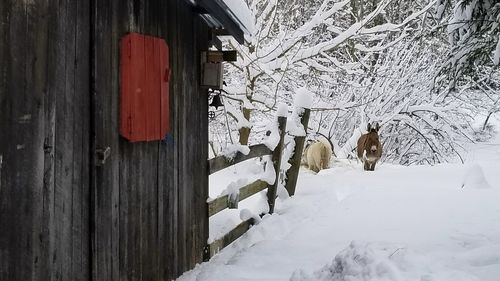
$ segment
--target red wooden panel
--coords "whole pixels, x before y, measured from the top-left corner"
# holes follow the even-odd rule
[[[151,37],[145,37],[144,40],[145,51],[143,55],[146,67],[146,70],[144,74],[145,86],[145,91],[149,94],[142,97],[146,104],[151,105],[143,108],[145,112],[144,115],[146,119],[144,124],[145,134],[145,140],[149,142],[154,135],[154,119],[157,115],[156,108],[157,104],[154,104],[153,102],[156,96],[155,89],[157,88],[153,84],[155,80],[155,74],[156,70],[154,66],[154,43]]]
[[[169,91],[170,71],[169,50],[167,45],[165,41],[161,40],[162,41],[158,41],[159,46],[160,62],[163,62],[160,66],[162,72],[160,78],[165,82],[161,84],[161,109],[160,128],[161,134],[165,135],[169,131],[170,127],[169,110]]]
[[[143,35],[136,33],[131,33],[122,38],[120,43],[121,53],[121,83],[120,134],[131,142],[161,140],[166,136],[169,128],[169,114],[168,97],[169,81],[165,77],[165,73],[168,72],[168,47],[163,39]]]

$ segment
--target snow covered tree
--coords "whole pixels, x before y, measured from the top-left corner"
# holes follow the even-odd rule
[[[294,0],[278,1],[253,0],[248,2],[256,17],[256,33],[249,46],[240,46],[230,40],[228,46],[239,51],[239,61],[229,67],[225,100],[229,119],[223,120],[223,113],[218,120],[219,136],[225,135],[220,129],[229,130],[231,140],[246,144],[250,140],[260,142],[266,130],[266,125],[278,102],[291,104],[297,89],[307,89],[315,94],[308,131],[326,136],[333,144],[338,157],[353,157],[357,139],[365,129],[367,122],[377,121],[382,124],[381,138],[384,143],[384,160],[404,164],[438,163],[456,158],[462,159],[463,144],[478,138],[472,129],[471,120],[483,113],[485,128],[491,115],[500,110],[499,80],[496,63],[499,51],[494,51],[498,45],[498,22],[498,4],[480,0],[455,2],[440,0],[395,1],[385,0],[361,1]],[[460,28],[454,28],[467,13],[456,7],[466,7],[472,14]]]
[[[500,61],[500,3],[495,0],[461,0],[457,1],[445,0],[438,1],[438,17],[443,18],[442,22],[446,29],[450,46],[448,55],[448,59],[444,65],[441,72],[447,74],[451,80],[450,90],[455,90],[456,81],[464,74],[473,76],[477,69],[476,66],[486,65],[490,65],[498,66]]]
[[[249,46],[241,46],[230,40],[229,47],[238,51],[239,59],[230,70],[233,75],[227,82],[226,106],[228,113],[236,123],[239,133],[239,142],[247,145],[252,125],[260,125],[250,122],[252,116],[258,121],[260,115],[273,110],[279,100],[290,103],[294,89],[307,85],[321,92],[329,92],[328,88],[318,89],[324,83],[312,84],[319,75],[329,80],[339,70],[353,69],[358,66],[369,65],[375,61],[370,52],[382,49],[393,41],[401,40],[398,33],[411,23],[419,19],[432,7],[432,3],[413,12],[403,19],[393,22],[382,16],[393,1],[389,0],[382,0],[372,6],[353,20],[351,1],[313,0],[303,1],[251,0],[248,5],[256,16],[256,32]],[[353,58],[351,48],[364,49],[364,57]],[[361,42],[365,44],[350,44],[348,42]]]
[[[442,62],[444,49],[439,51],[439,43],[417,34],[415,37],[405,38],[382,52],[369,73],[363,73],[364,79],[356,79],[360,74],[347,74],[341,79],[355,81],[346,86],[332,87],[336,101],[332,103],[332,99],[320,102],[316,102],[317,106],[313,110],[310,126],[312,132],[318,132],[331,140],[335,147],[338,158],[355,158],[354,151],[358,137],[366,130],[367,122],[379,121],[382,125],[381,138],[384,148],[384,160],[404,164],[438,163],[449,160],[457,156],[461,157],[461,144],[470,139],[470,122],[473,112],[467,101],[448,97],[444,94],[435,94],[432,78],[439,69]]]

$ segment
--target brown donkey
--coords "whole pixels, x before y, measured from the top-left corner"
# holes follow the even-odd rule
[[[378,132],[380,127],[378,123],[376,123],[375,127],[372,127],[370,122],[367,127],[368,133],[363,135],[358,139],[357,146],[357,155],[360,160],[364,163],[364,170],[369,170],[374,171],[375,166],[377,162],[381,157],[382,153],[382,147],[379,140]]]

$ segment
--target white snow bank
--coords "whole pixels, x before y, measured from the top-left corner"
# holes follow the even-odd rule
[[[223,155],[227,158],[231,159],[235,157],[238,152],[242,153],[242,154],[246,155],[250,152],[250,148],[248,146],[244,145],[242,145],[238,143],[239,144],[234,144],[228,145],[228,147],[223,151]]]
[[[306,273],[302,270],[298,270],[293,273],[289,281],[460,281],[480,281],[477,277],[465,272],[458,268],[454,269],[450,268],[438,260],[433,260],[399,245],[387,243],[370,243],[352,242],[349,246],[337,254],[331,264],[329,264],[311,274]]]
[[[301,114],[303,113],[303,109],[301,108],[296,108],[292,113],[287,120],[287,124],[286,127],[287,131],[290,136],[306,136],[306,132],[304,127],[301,122]]]
[[[229,200],[233,201],[237,201],[239,196],[239,189],[244,186],[247,185],[248,181],[246,178],[244,178],[230,183],[227,187],[221,194],[221,195],[225,195],[227,194],[229,198]]]
[[[274,183],[276,179],[276,171],[275,171],[273,163],[271,159],[269,159],[266,164],[265,167],[265,171],[261,179],[271,185],[274,184]]]
[[[401,271],[397,264],[390,259],[392,253],[397,253],[397,249],[380,248],[369,244],[358,243],[353,241],[348,247],[336,255],[332,263],[315,272],[311,275],[307,274],[301,270],[294,272],[289,281],[348,281],[374,281],[379,280],[392,281],[405,280],[401,278]]]
[[[462,188],[491,188],[485,177],[484,173],[482,169],[479,165],[475,164],[468,170],[465,176],[463,181]]]
[[[275,119],[269,123],[268,124],[266,128],[268,137],[262,142],[271,150],[274,151],[274,150],[279,143],[280,139],[279,129],[277,121]]]
[[[307,108],[307,109],[311,108],[313,97],[314,94],[303,86],[295,91],[296,93],[295,99],[294,102],[295,107],[302,108]]]
[[[476,143],[469,148],[471,162],[464,164],[448,164],[405,167],[384,163],[374,172],[369,173],[362,170],[359,162],[337,159],[332,163],[332,167],[317,175],[304,171],[300,172],[295,196],[289,199],[277,201],[274,215],[264,215],[260,224],[253,227],[240,238],[213,257],[209,262],[201,263],[178,279],[178,281],[219,281],[223,280],[258,281],[308,281],[312,280],[377,281],[500,281],[500,179],[497,175],[500,167],[500,136],[494,142],[483,145]],[[231,209],[223,211],[209,218],[210,239],[219,238],[244,219],[263,212],[267,205],[266,195],[264,191],[239,203],[240,209],[248,209],[252,212]],[[241,178],[258,179],[264,171],[261,163],[253,160],[244,162],[210,175],[210,196],[216,196],[231,182]],[[485,178],[492,188],[484,189],[475,188],[467,182],[475,178]]]
[[[251,210],[247,209],[242,209],[240,212],[240,219],[243,221],[245,221],[251,218],[255,219],[254,220],[254,224],[257,225],[261,220],[260,216],[252,212]]]
[[[286,117],[288,114],[288,108],[287,104],[283,103],[279,103],[281,104],[278,104],[277,111],[277,116],[280,117]]]
[[[277,118],[273,118],[266,126],[267,136],[263,143],[271,150],[275,151],[274,150],[279,143],[280,139],[280,134],[279,125],[277,119],[279,117],[286,117],[288,114],[288,107],[286,104],[280,103],[277,110],[276,115]]]

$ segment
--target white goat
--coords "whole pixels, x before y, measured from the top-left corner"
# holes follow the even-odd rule
[[[303,163],[307,165],[309,169],[315,172],[319,172],[320,170],[329,168],[330,160],[333,152],[330,144],[320,140],[321,141],[316,141],[311,144],[304,149],[303,158]]]

